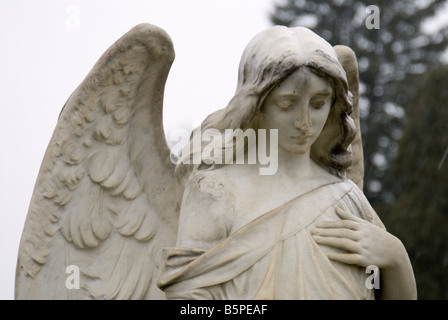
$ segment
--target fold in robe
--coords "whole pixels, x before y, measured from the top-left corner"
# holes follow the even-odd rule
[[[168,299],[374,299],[374,292],[365,285],[370,273],[360,266],[343,264],[330,260],[324,251],[339,251],[336,249],[316,244],[309,231],[320,221],[340,219],[334,209],[339,207],[382,228],[385,228],[362,192],[351,180],[345,180],[341,182],[327,184],[298,197],[258,217],[216,245],[205,251],[192,248],[164,248],[164,257],[158,280],[159,287],[164,290]]]

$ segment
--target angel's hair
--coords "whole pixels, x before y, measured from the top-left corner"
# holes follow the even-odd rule
[[[352,157],[350,146],[356,135],[356,128],[350,115],[353,109],[352,96],[348,89],[348,84],[344,70],[337,59],[332,47],[321,38],[305,28],[296,28],[292,29],[277,26],[259,34],[250,42],[241,59],[237,89],[235,94],[226,107],[210,114],[192,134],[190,141],[190,154],[182,154],[182,159],[188,158],[193,159],[195,153],[202,152],[204,146],[197,150],[192,149],[194,132],[210,129],[217,129],[224,135],[225,129],[257,129],[257,116],[261,113],[264,101],[272,89],[301,67],[307,67],[314,73],[329,83],[333,88],[335,94],[327,120],[321,133],[311,148],[311,157],[315,162],[328,171],[338,176],[344,176],[347,168],[351,165]],[[190,172],[193,167],[199,168],[203,165],[184,165],[185,161],[179,161],[177,170],[184,173]],[[296,45],[301,41],[301,37],[305,38],[308,48]]]

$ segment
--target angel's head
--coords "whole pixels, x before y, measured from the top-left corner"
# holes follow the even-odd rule
[[[208,116],[199,129],[204,130],[212,128],[223,132],[227,129],[259,129],[262,122],[262,128],[266,128],[267,123],[272,127],[273,121],[270,105],[280,102],[274,98],[283,90],[288,87],[288,82],[302,83],[303,88],[307,87],[308,92],[313,94],[310,100],[316,107],[319,103],[328,108],[322,123],[312,128],[306,128],[305,123],[309,122],[309,114],[302,117],[285,117],[285,122],[276,124],[279,131],[279,145],[287,146],[290,136],[284,129],[288,127],[302,127],[305,136],[310,135],[313,129],[316,136],[309,137],[311,158],[317,163],[329,171],[336,174],[342,174],[351,162],[351,153],[349,147],[355,136],[356,132],[354,123],[350,116],[352,109],[352,96],[348,89],[348,85],[345,71],[339,62],[332,46],[323,39],[308,29],[302,27],[290,28],[279,26],[274,26],[260,33],[253,38],[244,51],[239,67],[238,82],[235,94],[226,107]]]
[[[259,111],[253,124],[258,127],[258,132],[262,129],[269,133],[273,129],[277,131],[277,147],[293,154],[303,154],[310,153],[311,148],[319,137],[328,118],[330,111],[334,105],[334,87],[331,81],[325,77],[320,75],[313,69],[303,65],[278,84],[269,92],[261,106]]]

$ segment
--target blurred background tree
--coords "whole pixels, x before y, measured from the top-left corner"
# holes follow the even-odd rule
[[[394,204],[385,204],[379,209],[383,214],[383,221],[390,231],[403,241],[411,258],[416,278],[420,299],[448,299],[448,66],[439,66],[423,77],[421,84],[417,87],[411,101],[407,107],[407,119],[403,132],[403,136],[399,143],[399,150],[396,162],[392,166],[392,171],[402,187],[401,195]]]
[[[390,231],[403,241],[409,253],[415,269],[419,299],[443,299],[448,297],[448,268],[447,235],[448,155],[448,124],[447,75],[442,67],[429,77],[424,77],[430,71],[448,61],[448,1],[418,0],[389,1],[385,0],[280,0],[275,2],[271,22],[276,25],[303,26],[310,28],[333,45],[342,44],[351,47],[357,55],[360,74],[360,110],[365,162],[364,192]],[[375,4],[380,10],[379,30],[366,28],[366,20],[373,13],[365,8]],[[432,29],[430,23],[443,9],[445,13],[442,24]]]

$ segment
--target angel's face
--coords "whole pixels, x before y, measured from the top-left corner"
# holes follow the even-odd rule
[[[278,143],[279,147],[293,153],[304,154],[309,151],[312,145],[316,140],[320,134],[325,124],[330,110],[333,98],[333,88],[328,82],[314,73],[306,67],[302,67],[289,76],[270,92],[266,98],[262,110],[263,122],[266,129],[278,129]]]

